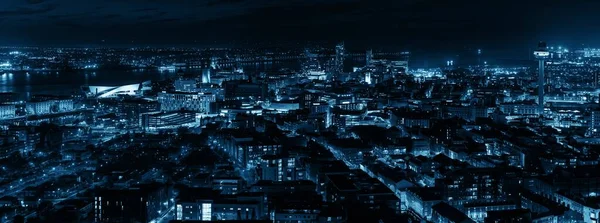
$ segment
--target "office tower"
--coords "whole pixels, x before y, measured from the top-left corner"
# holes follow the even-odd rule
[[[343,67],[345,56],[345,49],[344,42],[342,42],[337,45],[336,46],[335,64],[335,68],[334,72],[336,75],[342,73],[343,71]]]
[[[539,61],[538,76],[538,95],[539,99],[538,100],[539,112],[542,116],[543,115],[544,107],[544,87],[545,83],[544,78],[544,68],[545,60],[549,57],[549,53],[547,49],[547,45],[545,42],[541,42],[538,44],[538,48],[534,53],[535,58]]]

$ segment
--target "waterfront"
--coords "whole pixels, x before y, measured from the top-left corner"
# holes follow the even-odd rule
[[[109,86],[136,83],[149,80],[155,81],[165,79],[175,74],[172,72],[161,72],[154,70],[99,70],[95,71],[87,71],[59,72],[55,71],[49,72],[7,72],[0,74],[0,92],[13,92],[18,94],[19,98],[26,99],[35,94],[71,94],[78,91],[82,85],[105,85]]]

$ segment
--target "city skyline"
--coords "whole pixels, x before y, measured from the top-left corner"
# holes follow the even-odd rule
[[[596,223],[600,222],[600,47],[599,1],[369,0],[286,0],[0,0],[0,222],[5,223],[375,223]]]
[[[11,0],[1,2],[0,24],[4,27],[0,45],[81,46],[116,45],[154,46],[161,45],[229,45],[235,42],[243,46],[258,42],[348,41],[349,45],[364,47],[388,47],[414,51],[421,50],[430,53],[443,52],[465,48],[483,48],[507,58],[513,55],[522,57],[530,45],[540,40],[551,42],[561,42],[567,45],[594,45],[599,33],[595,33],[597,17],[596,13],[586,13],[600,4],[592,1],[502,1],[498,2],[422,0],[400,1],[364,1],[342,0],[324,2],[318,1],[246,1],[242,0],[202,1],[155,1],[151,0],[121,1],[97,1],[39,0],[23,1]]]

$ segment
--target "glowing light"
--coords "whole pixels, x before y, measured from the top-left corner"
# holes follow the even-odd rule
[[[208,221],[212,220],[212,204],[210,203],[203,203],[202,206],[202,220],[204,221]]]
[[[542,57],[546,57],[550,55],[550,53],[546,51],[535,51],[534,54],[535,56]]]

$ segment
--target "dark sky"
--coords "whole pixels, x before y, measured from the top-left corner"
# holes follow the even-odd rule
[[[106,44],[198,44],[225,43],[233,40],[250,42],[283,40],[290,41],[334,41],[341,40],[358,47],[368,46],[425,49],[445,49],[465,47],[473,47],[500,52],[518,49],[523,50],[541,39],[568,44],[594,44],[593,40],[600,36],[600,1],[568,0],[371,0],[364,1],[351,0],[0,0],[0,45],[18,44],[23,45],[92,45],[101,43],[103,39]]]

